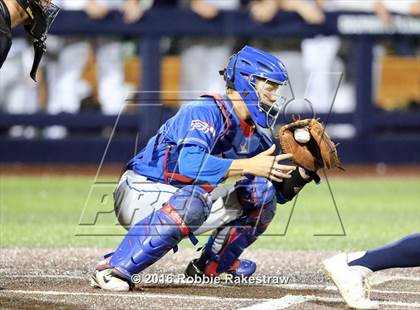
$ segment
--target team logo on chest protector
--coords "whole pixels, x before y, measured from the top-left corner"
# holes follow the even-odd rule
[[[196,130],[203,131],[206,135],[209,131],[214,138],[215,135],[215,129],[209,124],[201,120],[192,120],[191,125],[191,130]]]

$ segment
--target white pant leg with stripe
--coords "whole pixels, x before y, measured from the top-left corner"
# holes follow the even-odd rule
[[[128,230],[134,225],[147,216],[154,210],[160,209],[170,198],[177,190],[178,188],[174,186],[150,181],[145,177],[129,170],[123,174],[117,187],[114,193],[114,207],[119,223]],[[210,215],[200,228],[196,230],[195,234],[201,234],[210,231],[230,222],[239,217],[242,213],[242,209],[237,199],[233,185],[227,185],[221,184],[211,192],[211,196],[213,203]]]

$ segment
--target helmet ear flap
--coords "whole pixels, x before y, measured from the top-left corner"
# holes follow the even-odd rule
[[[238,56],[237,54],[234,54],[230,59],[226,69],[225,69],[219,73],[221,73],[223,72],[224,79],[228,88],[235,89],[234,83],[235,81],[235,73]]]

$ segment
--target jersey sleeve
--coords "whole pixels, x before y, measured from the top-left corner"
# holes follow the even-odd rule
[[[213,147],[217,140],[217,138],[224,129],[223,121],[223,117],[219,109],[215,103],[211,101],[206,101],[202,102],[189,104],[183,107],[179,116],[181,117],[182,121],[177,123],[178,128],[175,129],[179,132],[177,143],[176,141],[178,147],[188,144],[189,145],[194,145],[203,147],[207,153],[211,153]]]
[[[207,153],[201,146],[191,145],[184,145],[180,151],[179,161],[178,164],[180,173],[183,175],[196,180],[214,185],[221,183],[231,165],[233,160],[218,157]]]

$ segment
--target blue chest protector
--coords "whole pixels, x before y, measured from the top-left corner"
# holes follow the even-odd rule
[[[153,181],[179,186],[190,184],[200,185],[209,191],[216,185],[222,181],[233,159],[248,158],[256,155],[272,145],[272,138],[261,130],[240,120],[235,113],[231,102],[225,97],[218,95],[213,94],[202,96],[200,101],[183,106],[178,113],[163,125],[155,136],[150,139],[146,147],[139,152],[127,165],[127,169],[131,169]],[[198,167],[195,172],[193,167]]]
[[[256,155],[269,148],[273,144],[273,140],[271,136],[265,133],[258,127],[249,124],[239,119],[235,113],[230,102],[217,95],[212,95],[212,96],[222,112],[226,124],[224,133],[217,142],[212,152],[214,154],[222,155],[223,157],[235,159],[245,158],[249,158]]]

